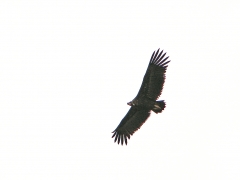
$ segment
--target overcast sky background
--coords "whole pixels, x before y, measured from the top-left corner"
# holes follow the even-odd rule
[[[0,180],[33,180],[47,179],[51,180],[100,179],[165,179],[203,180],[221,179],[235,180],[240,178],[240,118],[239,114],[240,102],[239,70],[240,60],[240,1],[211,1],[207,0],[195,1],[102,1],[29,1],[1,0],[0,5],[0,170]],[[131,138],[127,146],[116,145],[111,137],[114,130],[128,111],[127,103],[135,97],[139,89],[152,53],[159,48],[164,49],[171,61],[167,69],[166,80],[161,99],[166,100],[167,106],[161,115],[152,114],[146,123]]]

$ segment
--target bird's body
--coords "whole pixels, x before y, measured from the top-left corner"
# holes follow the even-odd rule
[[[151,110],[157,113],[161,113],[165,106],[165,101],[156,101],[161,94],[161,93],[165,79],[165,75],[167,64],[171,61],[166,61],[168,58],[163,59],[166,53],[162,55],[163,51],[159,52],[159,48],[158,51],[153,53],[150,61],[140,89],[136,97],[132,101],[126,104],[132,106],[128,112],[122,120],[118,126],[113,132],[114,133],[112,137],[115,137],[115,142],[117,141],[123,145],[124,141],[127,145],[127,138],[130,139],[130,135],[133,135],[134,132],[140,128],[150,115]]]
[[[148,98],[148,97],[143,96],[143,97],[133,99],[131,102],[127,103],[128,105],[132,106],[138,110],[142,110],[144,109],[148,110],[152,110],[157,113],[162,110],[161,105],[159,105],[159,102],[157,102]],[[161,101],[161,102],[165,103],[162,101]]]

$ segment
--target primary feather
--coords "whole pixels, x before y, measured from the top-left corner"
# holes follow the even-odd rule
[[[127,146],[127,139],[130,139],[130,136],[142,126],[146,121],[150,115],[151,110],[156,113],[160,113],[165,107],[165,101],[156,101],[161,94],[165,80],[165,74],[169,61],[166,60],[170,57],[164,58],[166,53],[163,54],[163,50],[159,53],[160,48],[156,52],[154,51],[152,55],[140,89],[136,97],[132,101],[127,104],[131,106],[130,109],[118,126],[113,132],[114,133],[112,137],[113,139],[115,136],[115,142],[121,143],[123,145],[124,141]]]

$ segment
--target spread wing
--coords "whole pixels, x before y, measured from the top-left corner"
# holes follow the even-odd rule
[[[124,141],[127,146],[127,138],[130,139],[130,135],[133,135],[135,131],[137,131],[145,122],[150,115],[150,110],[137,110],[137,108],[135,107],[131,107],[127,114],[125,116],[122,120],[118,126],[112,133],[114,133],[112,137],[112,138],[115,137],[115,142],[117,141],[119,145],[120,141],[123,146]]]
[[[163,49],[159,54],[159,50],[160,50],[159,48],[155,54],[155,51],[154,51],[151,57],[145,76],[144,76],[142,84],[139,91],[137,95],[137,97],[146,96],[151,99],[154,100],[158,99],[158,98],[161,94],[165,80],[165,74],[168,64],[171,61],[167,61],[167,60],[169,57],[164,58],[166,54],[165,52],[163,55]]]

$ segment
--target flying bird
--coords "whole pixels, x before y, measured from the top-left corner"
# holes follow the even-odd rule
[[[134,132],[138,130],[146,121],[149,118],[151,111],[155,112],[156,114],[162,112],[166,106],[164,100],[156,101],[161,94],[163,87],[165,79],[165,74],[169,61],[166,60],[170,57],[165,57],[166,53],[163,54],[163,49],[159,54],[160,48],[156,52],[154,51],[152,55],[140,89],[136,97],[131,101],[126,104],[131,106],[128,112],[114,131],[112,132],[113,134],[112,138],[116,137],[115,138],[115,142],[117,141],[118,145],[121,141],[122,146],[125,143],[127,146],[127,138],[130,139],[130,136],[134,134]]]

